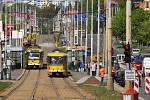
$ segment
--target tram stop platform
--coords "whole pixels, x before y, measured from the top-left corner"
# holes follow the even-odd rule
[[[0,82],[11,82],[19,80],[21,78],[25,71],[25,69],[13,69],[15,70],[11,70],[11,73],[9,77],[9,74],[4,74],[4,72],[2,77],[0,72]]]

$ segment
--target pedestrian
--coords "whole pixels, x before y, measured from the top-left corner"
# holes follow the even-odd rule
[[[11,69],[14,70],[15,69],[15,65],[16,65],[14,60],[12,58],[11,63]]]
[[[105,70],[103,66],[102,65],[99,71],[99,72],[101,79],[101,86],[103,83],[105,73]]]
[[[115,79],[115,75],[116,69],[115,67],[112,67],[112,73],[113,83]]]
[[[75,65],[76,69],[75,71],[78,71],[76,72],[80,71],[80,62],[81,64],[80,60],[77,60]]]
[[[91,66],[92,76],[95,76],[96,74],[96,63],[94,62],[92,62]]]
[[[90,62],[88,62],[87,66],[88,70],[87,72],[89,76],[90,74]]]
[[[80,71],[83,72],[84,72],[84,63],[82,61],[80,64]]]

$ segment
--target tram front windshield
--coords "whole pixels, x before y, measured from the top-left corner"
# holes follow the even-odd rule
[[[29,53],[29,59],[40,59],[40,53]]]
[[[64,64],[64,57],[47,57],[48,64],[53,65],[60,65]]]

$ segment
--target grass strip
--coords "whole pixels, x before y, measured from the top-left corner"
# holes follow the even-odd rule
[[[118,93],[119,92],[107,90],[106,86],[97,86],[87,85],[81,84],[83,85],[79,85],[80,88],[88,92],[89,93],[90,93],[96,97],[96,100],[122,100],[122,94]]]
[[[6,90],[5,89],[10,87],[12,83],[10,82],[0,82],[0,91]]]

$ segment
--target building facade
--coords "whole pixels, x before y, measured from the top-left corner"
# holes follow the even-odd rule
[[[150,11],[150,0],[144,0],[144,10],[146,10]]]

